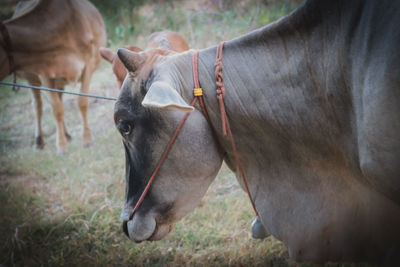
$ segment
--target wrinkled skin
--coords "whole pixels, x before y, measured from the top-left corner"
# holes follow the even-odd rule
[[[396,266],[400,249],[400,95],[399,91],[400,63],[400,3],[395,1],[356,0],[352,1],[329,1],[309,0],[302,7],[277,22],[225,43],[223,58],[223,72],[226,89],[225,105],[249,187],[262,224],[270,234],[284,243],[291,257],[298,261],[367,261],[385,263]],[[194,203],[205,191],[220,165],[221,151],[225,162],[237,174],[234,154],[227,139],[222,135],[219,106],[217,101],[214,70],[216,46],[199,51],[199,75],[205,101],[215,135],[214,140],[196,106],[185,128],[156,178],[151,191],[131,221],[123,225],[132,240],[159,239],[171,229],[169,225],[194,207]],[[117,126],[122,133],[132,128],[124,125],[133,116],[148,117],[135,127],[137,142],[127,146],[127,200],[122,217],[126,221],[144,186],[165,146],[182,114],[181,110],[190,110],[188,104],[193,100],[192,51],[178,55],[166,54],[154,57],[122,50],[118,55],[131,74],[125,81],[115,114],[124,113],[122,120],[116,116]],[[198,169],[189,161],[203,153],[205,165]],[[198,149],[193,147],[200,142],[209,144]],[[202,171],[203,175],[195,176]]]

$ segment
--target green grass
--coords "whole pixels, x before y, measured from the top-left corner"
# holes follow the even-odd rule
[[[42,152],[33,149],[34,117],[30,92],[23,88],[16,94],[4,86],[0,86],[0,237],[0,265],[11,266],[58,266],[63,265],[136,266],[185,266],[289,266],[296,265],[288,256],[287,250],[280,242],[271,237],[261,241],[252,239],[249,230],[254,216],[247,196],[239,187],[233,174],[224,166],[206,194],[205,203],[175,225],[174,230],[164,239],[158,242],[135,244],[126,238],[122,231],[119,218],[124,199],[125,184],[124,173],[125,162],[121,139],[113,125],[113,101],[90,100],[89,119],[95,144],[89,149],[82,149],[80,116],[74,96],[64,95],[66,125],[73,139],[69,146],[69,152],[63,156],[56,156],[55,137],[55,124],[46,94],[42,94],[44,101],[43,124],[46,146]],[[169,28],[181,32],[193,48],[201,48],[242,34],[278,18],[292,10],[299,1],[268,1],[269,5],[250,5],[251,1],[243,1],[247,6],[227,8],[219,12],[215,9],[192,9],[184,5],[194,1],[167,2],[161,5],[148,5],[134,10],[135,18],[129,17],[129,12],[120,10],[121,16],[105,17],[110,45],[116,47],[129,43],[144,46],[147,36],[153,31]],[[117,85],[109,65],[103,62],[92,79],[91,93],[115,97],[118,93]],[[77,91],[77,86],[68,86],[67,90]]]

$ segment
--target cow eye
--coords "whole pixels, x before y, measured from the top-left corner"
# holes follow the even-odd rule
[[[120,120],[117,125],[117,127],[121,134],[125,137],[130,135],[132,131],[132,124],[129,122],[124,121]]]

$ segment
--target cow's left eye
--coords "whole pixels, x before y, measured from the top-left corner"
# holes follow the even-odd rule
[[[129,136],[132,131],[132,127],[133,128],[131,123],[129,122],[124,121],[120,120],[117,125],[117,127],[120,132],[124,137]]]

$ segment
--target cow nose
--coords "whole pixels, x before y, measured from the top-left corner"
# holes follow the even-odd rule
[[[126,235],[129,239],[128,225],[127,227],[127,224],[129,222],[124,220],[122,224],[123,231]]]

